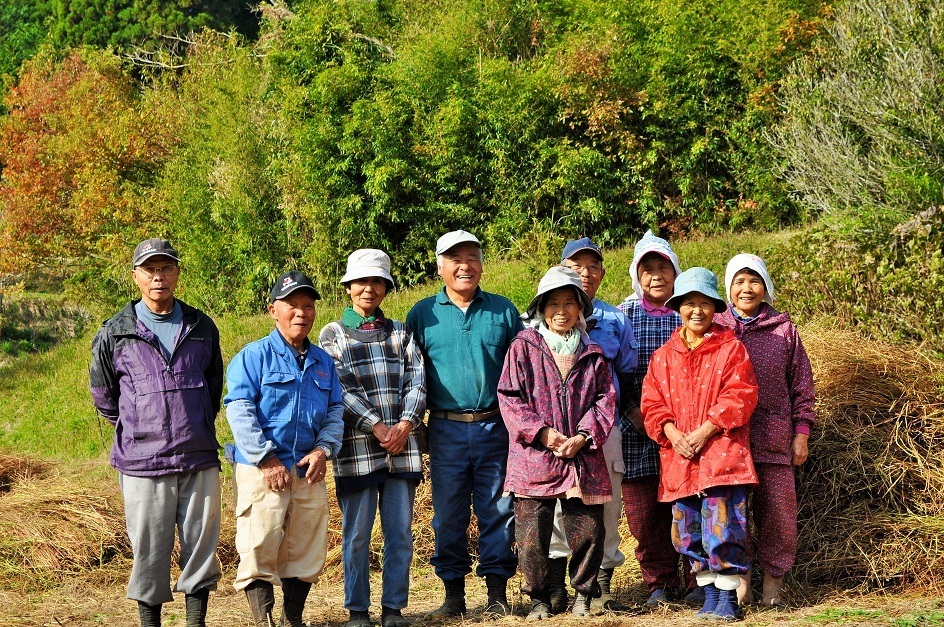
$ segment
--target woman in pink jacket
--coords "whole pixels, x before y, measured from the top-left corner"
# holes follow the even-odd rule
[[[726,307],[717,292],[717,278],[708,269],[694,267],[677,276],[674,296],[665,304],[680,313],[683,325],[652,357],[643,385],[641,410],[648,435],[660,445],[661,474],[658,500],[673,503],[672,539],[677,552],[689,558],[699,586],[705,587],[705,602],[697,617],[735,621],[740,616],[736,593],[741,574],[748,572],[746,501],[749,488],[757,484],[749,446],[748,421],[757,403],[758,389],[746,349],[730,331],[713,323],[714,314]]]
[[[504,491],[513,494],[519,562],[525,581],[522,591],[532,597],[532,608],[527,620],[540,620],[550,617],[550,594],[553,582],[548,558],[556,503],[561,502],[564,530],[573,556],[570,563],[571,584],[577,593],[573,611],[574,616],[588,617],[591,599],[601,596],[597,576],[602,561],[604,544],[603,504],[611,498],[612,491],[602,448],[612,428],[615,414],[615,393],[611,370],[600,347],[587,337],[585,317],[592,313],[593,305],[581,286],[580,278],[572,269],[556,266],[546,272],[526,313],[531,325],[519,333],[509,347],[498,386],[499,406],[510,436]]]
[[[798,333],[788,314],[779,312],[773,307],[774,289],[765,262],[754,254],[739,254],[732,258],[726,267],[725,282],[731,308],[716,317],[716,322],[732,330],[748,351],[760,388],[758,405],[750,420],[751,451],[760,484],[752,491],[750,511],[758,532],[751,540],[757,559],[764,572],[762,604],[769,606],[782,604],[781,594],[783,577],[795,561],[797,545],[797,497],[793,468],[804,463],[808,456],[807,440],[815,419],[813,378],[811,365]],[[752,603],[749,572],[742,580],[739,596],[744,603]]]

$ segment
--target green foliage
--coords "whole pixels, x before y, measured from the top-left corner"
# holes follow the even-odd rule
[[[223,0],[49,0],[44,5],[48,13],[50,39],[57,47],[64,48],[84,45],[115,49],[152,43],[164,35],[185,35],[208,28],[226,31],[233,29],[250,36],[256,34],[257,26],[248,3],[230,2]]]
[[[45,34],[40,12],[32,2],[25,2],[21,0],[0,0],[0,66],[0,78],[4,75],[12,75],[16,72],[23,60],[32,57],[37,50]]]
[[[801,317],[830,316],[848,326],[857,326],[868,335],[908,342],[925,342],[936,351],[944,350],[944,334],[939,321],[944,317],[944,210],[936,207],[904,221],[903,213],[864,213],[858,217],[831,217],[792,240],[775,261],[776,272],[784,278],[780,295],[790,303],[789,311]]]
[[[773,137],[783,159],[783,175],[802,201],[816,214],[846,211],[900,211],[915,213],[940,202],[944,191],[944,89],[944,5],[934,0],[855,0],[838,5],[825,39],[815,55],[798,63],[785,81],[782,96],[785,117]]]
[[[146,93],[146,109],[165,112],[165,123],[172,127],[177,143],[153,186],[149,200],[152,231],[170,237],[181,253],[184,269],[180,295],[186,302],[211,311],[258,311],[265,302],[274,279],[292,262],[292,252],[302,249],[302,244],[292,240],[296,233],[291,218],[281,212],[281,196],[271,164],[272,155],[280,152],[280,144],[271,122],[274,117],[266,94],[268,78],[252,49],[240,45],[237,38],[208,32],[200,36],[187,59],[188,67],[179,77],[167,77]]]

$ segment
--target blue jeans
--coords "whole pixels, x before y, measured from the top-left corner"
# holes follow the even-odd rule
[[[370,606],[370,539],[379,501],[381,528],[384,539],[382,557],[382,585],[381,606],[395,609],[404,609],[408,603],[410,570],[413,553],[412,525],[415,493],[417,483],[416,479],[397,479],[394,474],[382,483],[349,493],[337,495],[342,517],[342,560],[344,572],[345,608],[351,611],[367,611]]]
[[[472,557],[469,552],[468,529],[471,517],[470,502],[478,521],[479,549],[477,575],[498,574],[507,579],[514,575],[518,561],[512,550],[514,539],[514,518],[512,498],[502,496],[508,449],[508,433],[500,415],[492,419],[469,423],[433,418],[429,419],[430,476],[434,515],[435,551],[431,561],[437,575],[444,580],[463,578],[472,571]]]

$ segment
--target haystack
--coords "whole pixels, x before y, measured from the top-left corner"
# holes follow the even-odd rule
[[[860,335],[813,324],[799,329],[813,364],[819,422],[810,442],[810,460],[799,472],[800,522],[800,546],[794,577],[803,583],[878,588],[893,585],[940,586],[944,565],[944,366],[915,348],[895,347],[865,340]]]

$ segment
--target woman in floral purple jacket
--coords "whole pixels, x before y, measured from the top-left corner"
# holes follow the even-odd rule
[[[797,499],[793,467],[804,464],[808,456],[807,440],[815,420],[813,378],[810,362],[797,331],[788,314],[779,312],[773,307],[774,289],[765,262],[754,254],[739,254],[732,258],[726,268],[725,281],[730,307],[714,321],[732,330],[748,351],[759,386],[759,401],[750,421],[750,443],[759,483],[752,493],[751,514],[758,531],[752,543],[756,551],[756,561],[764,571],[762,601],[764,605],[780,605],[783,577],[795,561],[797,545]],[[740,600],[750,604],[753,600],[749,572],[738,591]]]
[[[577,593],[573,613],[577,616],[588,616],[591,599],[600,595],[597,575],[603,556],[603,504],[611,498],[611,488],[602,449],[615,417],[615,394],[611,372],[600,348],[587,338],[585,317],[592,313],[592,305],[575,271],[557,265],[546,272],[526,313],[532,326],[520,332],[510,345],[498,387],[499,405],[509,433],[509,450],[504,491],[515,496],[516,539],[519,552],[519,564],[526,580],[521,590],[533,598],[529,621],[550,617],[549,596],[552,583],[548,557],[556,502],[561,501],[564,527],[573,556],[570,569],[571,584]]]

